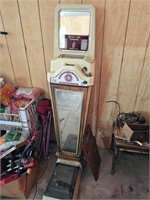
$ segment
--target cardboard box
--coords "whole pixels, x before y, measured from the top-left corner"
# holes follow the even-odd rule
[[[31,191],[31,190],[37,179],[38,174],[39,170],[39,165],[38,165],[33,168],[32,169],[31,173],[27,175],[25,173],[20,176],[17,180],[15,180],[3,185],[1,185],[1,189],[0,190],[1,196],[16,198],[21,199],[27,199]],[[23,190],[25,182],[27,183],[26,187],[26,189],[24,192]],[[27,182],[26,181],[27,179]]]
[[[133,141],[137,141],[144,142],[149,141],[149,125],[147,124],[129,124],[125,123],[125,125],[123,127],[122,132],[128,140]]]

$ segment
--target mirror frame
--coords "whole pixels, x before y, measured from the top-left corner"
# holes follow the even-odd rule
[[[55,132],[57,141],[57,145],[59,152],[60,156],[60,158],[62,154],[62,157],[79,158],[81,154],[81,146],[84,128],[85,118],[85,113],[82,111],[84,111],[86,107],[86,103],[88,90],[86,87],[82,88],[84,87],[77,88],[73,86],[64,86],[56,84],[51,84],[51,93],[53,101],[52,104],[53,106],[54,116]],[[60,141],[60,136],[59,138],[60,133],[58,121],[59,121],[57,110],[55,95],[55,89],[69,90],[72,91],[79,91],[83,92],[83,97],[81,113],[81,119],[79,131],[79,137],[77,154],[71,152],[65,151],[64,152],[61,148]]]
[[[65,54],[71,55],[75,55],[88,56],[94,59],[95,49],[95,8],[90,4],[58,4],[55,10],[55,23],[54,40],[54,55],[55,57],[59,57],[61,55],[67,55]],[[60,28],[59,19],[59,14],[61,10],[65,10],[67,11],[71,10],[76,11],[86,11],[90,12],[91,16],[90,22],[89,39],[89,47],[87,51],[62,50],[60,49],[59,38],[59,26]]]

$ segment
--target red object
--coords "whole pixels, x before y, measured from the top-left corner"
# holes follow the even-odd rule
[[[27,105],[30,101],[30,99],[22,98],[18,99],[13,99],[12,101],[12,105],[11,103],[12,107],[12,113],[14,114],[18,114],[18,112],[19,108],[23,108],[23,107],[27,106]]]
[[[19,87],[13,95],[14,98],[21,98],[32,99],[36,98],[44,92],[44,90],[40,88],[34,87]]]
[[[6,106],[10,105],[11,101],[11,99],[13,95],[16,90],[16,89],[12,84],[6,83],[6,85],[5,83],[1,89],[0,87],[0,94],[1,98],[0,99],[0,103],[4,105],[5,106]]]
[[[33,160],[29,160],[29,162],[24,163],[24,160],[20,161],[24,164],[24,166],[25,169],[29,168],[32,168],[36,166],[37,166],[37,160],[31,159]]]
[[[118,194],[119,190],[117,189],[113,189],[112,192],[112,196],[116,196]]]
[[[27,187],[27,181],[28,173],[26,173],[25,177],[26,175],[25,180],[23,190],[23,192],[25,192]]]
[[[9,176],[4,178],[1,180],[0,181],[0,185],[3,185],[12,181],[18,179],[19,175],[18,177],[18,174],[13,174],[9,175]]]

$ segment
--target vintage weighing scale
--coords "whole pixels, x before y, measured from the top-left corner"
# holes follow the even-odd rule
[[[100,164],[100,157],[97,148],[92,157],[90,150],[94,150],[93,145],[97,143],[93,140],[93,136],[88,126],[88,131],[85,131],[86,125],[86,121],[88,110],[91,91],[94,79],[94,68],[95,32],[95,10],[93,6],[89,4],[60,4],[56,7],[55,14],[55,29],[54,52],[54,57],[51,63],[50,71],[47,76],[50,83],[52,105],[53,109],[55,128],[58,150],[58,157],[56,165],[42,199],[73,199],[77,198],[82,168],[81,156],[84,137],[85,138],[84,147],[84,151],[89,158],[92,159],[97,156],[95,165],[93,159],[90,165],[96,181],[97,181]],[[87,143],[92,141],[93,141],[89,147]]]

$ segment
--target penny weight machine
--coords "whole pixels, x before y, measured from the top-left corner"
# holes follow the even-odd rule
[[[45,192],[43,196],[43,200],[50,199],[72,199],[77,198],[79,188],[82,169],[81,157],[82,147],[82,143],[86,126],[86,122],[92,86],[93,86],[95,69],[94,61],[95,39],[95,10],[93,6],[89,4],[59,4],[55,10],[54,58],[51,61],[50,71],[47,76],[51,91],[51,96],[54,118],[55,129],[58,149],[58,157],[56,165]],[[98,159],[98,168],[100,165],[100,159]]]

